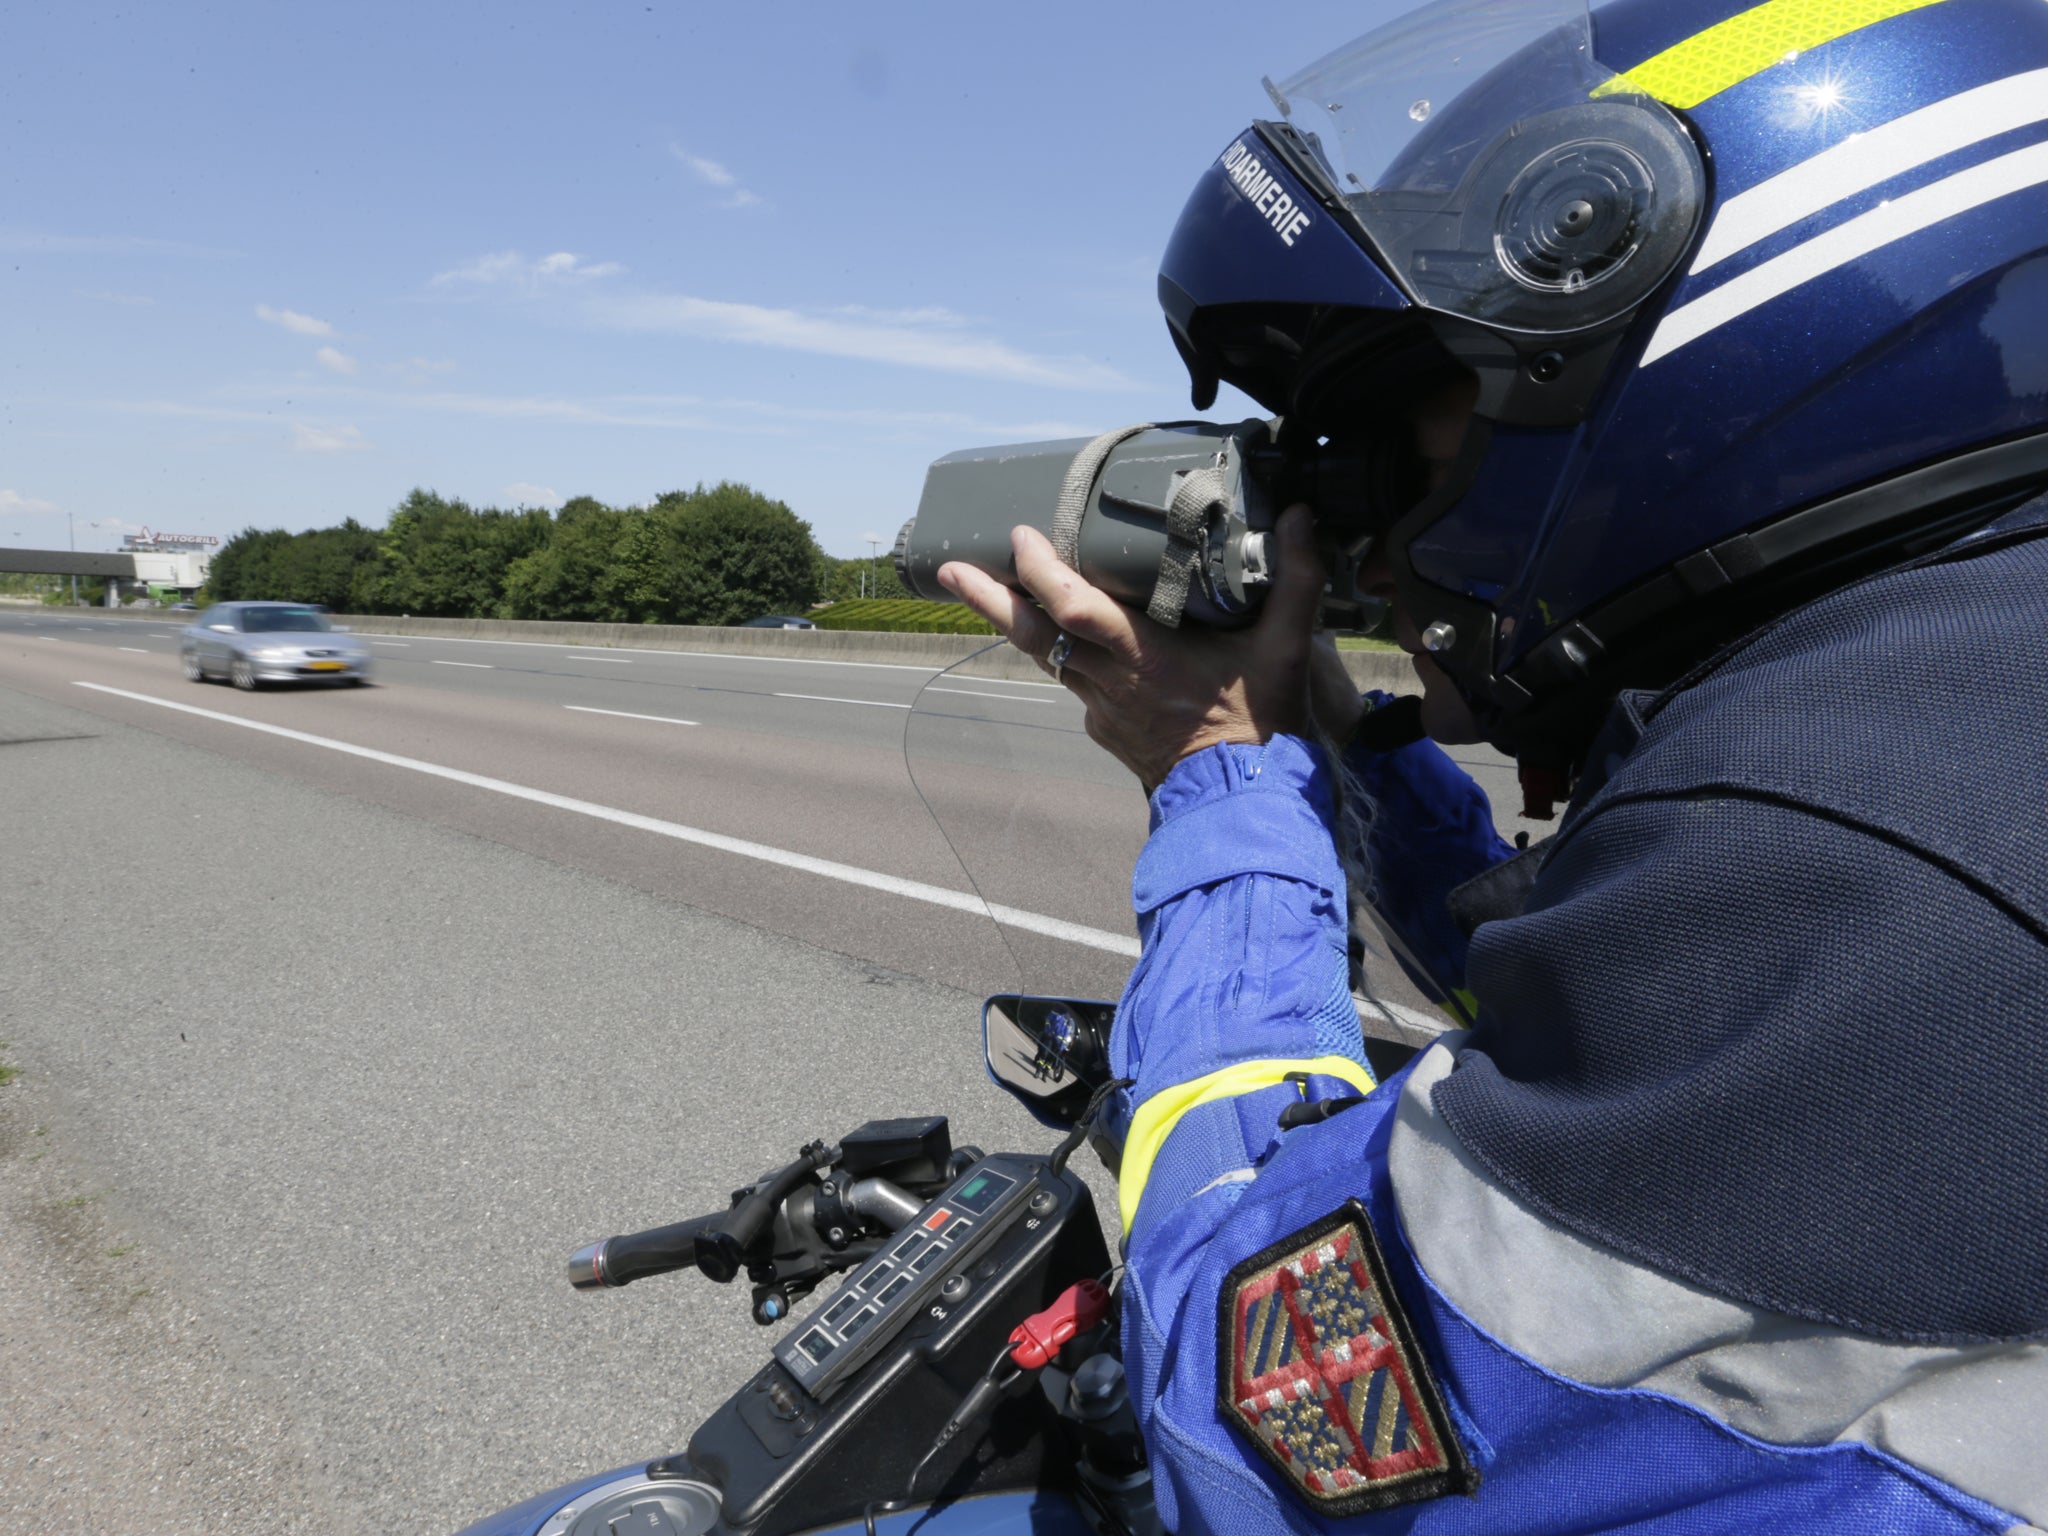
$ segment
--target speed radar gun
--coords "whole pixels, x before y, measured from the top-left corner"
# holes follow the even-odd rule
[[[894,561],[905,586],[922,598],[954,600],[936,578],[941,565],[960,560],[1013,587],[1017,584],[1009,531],[1028,524],[1045,534],[1062,560],[1099,588],[1165,626],[1241,627],[1254,619],[1275,576],[1274,524],[1281,510],[1298,501],[1319,509],[1316,542],[1329,574],[1325,622],[1337,628],[1371,627],[1381,606],[1357,592],[1356,568],[1370,546],[1374,510],[1414,500],[1414,462],[1389,439],[1333,445],[1316,440],[1291,442],[1283,422],[1252,420],[1233,425],[1197,421],[1126,427],[1097,437],[963,450],[931,465],[917,512],[897,536]]]

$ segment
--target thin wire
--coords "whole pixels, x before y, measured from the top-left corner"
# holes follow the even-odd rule
[[[1021,990],[1026,982],[1024,966],[1003,925],[995,915],[993,907],[952,838],[943,819],[937,813],[918,780],[911,745],[912,726],[921,713],[919,706],[926,692],[943,678],[951,677],[957,669],[1009,643],[1004,637],[978,650],[931,677],[920,688],[905,719],[902,748],[906,772],[921,803],[941,833],[941,837],[989,918],[1010,958],[1012,968]],[[870,1517],[868,1536],[873,1536],[873,1525]]]

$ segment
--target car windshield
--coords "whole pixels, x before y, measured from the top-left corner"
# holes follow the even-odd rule
[[[326,618],[310,608],[289,607],[243,609],[241,614],[242,628],[250,633],[281,632],[327,632],[331,628]]]

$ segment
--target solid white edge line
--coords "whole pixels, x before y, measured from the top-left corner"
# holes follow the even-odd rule
[[[1139,955],[1138,939],[1027,911],[989,903],[973,895],[691,827],[283,727],[118,688],[75,680],[81,688],[362,758],[684,842],[973,915],[987,915],[1008,926],[1134,959]]]
[[[773,693],[773,697],[876,707],[885,707],[906,710],[912,709],[913,705],[888,702],[846,698],[830,696],[818,696],[795,693],[779,693]]]
[[[671,717],[661,717],[645,714],[612,710],[583,706],[565,705],[564,708],[571,711],[590,713],[639,720],[690,726],[695,726],[700,722]]]
[[[630,658],[615,657],[572,652],[568,653],[569,659],[597,660],[619,664],[632,664]]]
[[[1799,221],[1890,178],[1968,146],[2048,118],[2048,69],[2035,69],[1956,94],[1849,137],[1728,200],[1717,215],[1690,271],[1696,274]]]
[[[819,658],[781,657],[742,653],[725,653],[694,651],[673,651],[650,647],[634,647],[645,654],[650,655],[770,662],[784,664],[837,666],[912,671],[934,676],[948,669],[926,665],[858,662]],[[529,642],[463,637],[416,635],[415,640],[439,643],[480,644],[565,650],[580,649],[565,642]],[[384,635],[390,632],[355,631],[365,635]]]
[[[2048,142],[2042,142],[1978,164],[1865,212],[1739,275],[1663,317],[1638,366],[1643,367],[1805,283],[1824,276],[1876,250],[1997,199],[2048,181]]]
[[[389,648],[409,648],[409,643],[387,640],[376,640],[371,643]]]
[[[491,664],[471,663],[436,659],[429,664],[444,665],[476,669],[495,669]]]

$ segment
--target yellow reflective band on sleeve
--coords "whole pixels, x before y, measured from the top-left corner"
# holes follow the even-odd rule
[[[1594,89],[1594,97],[1629,92],[1643,93],[1674,107],[1686,109],[1802,53],[1873,24],[1941,0],[1770,0],[1686,39]]]
[[[1306,1060],[1263,1059],[1241,1063],[1155,1093],[1136,1109],[1125,1141],[1119,1172],[1119,1205],[1123,1234],[1129,1234],[1156,1157],[1183,1116],[1200,1105],[1248,1093],[1280,1083],[1292,1072],[1338,1078],[1368,1095],[1377,1085],[1369,1070],[1349,1057],[1328,1056]]]

